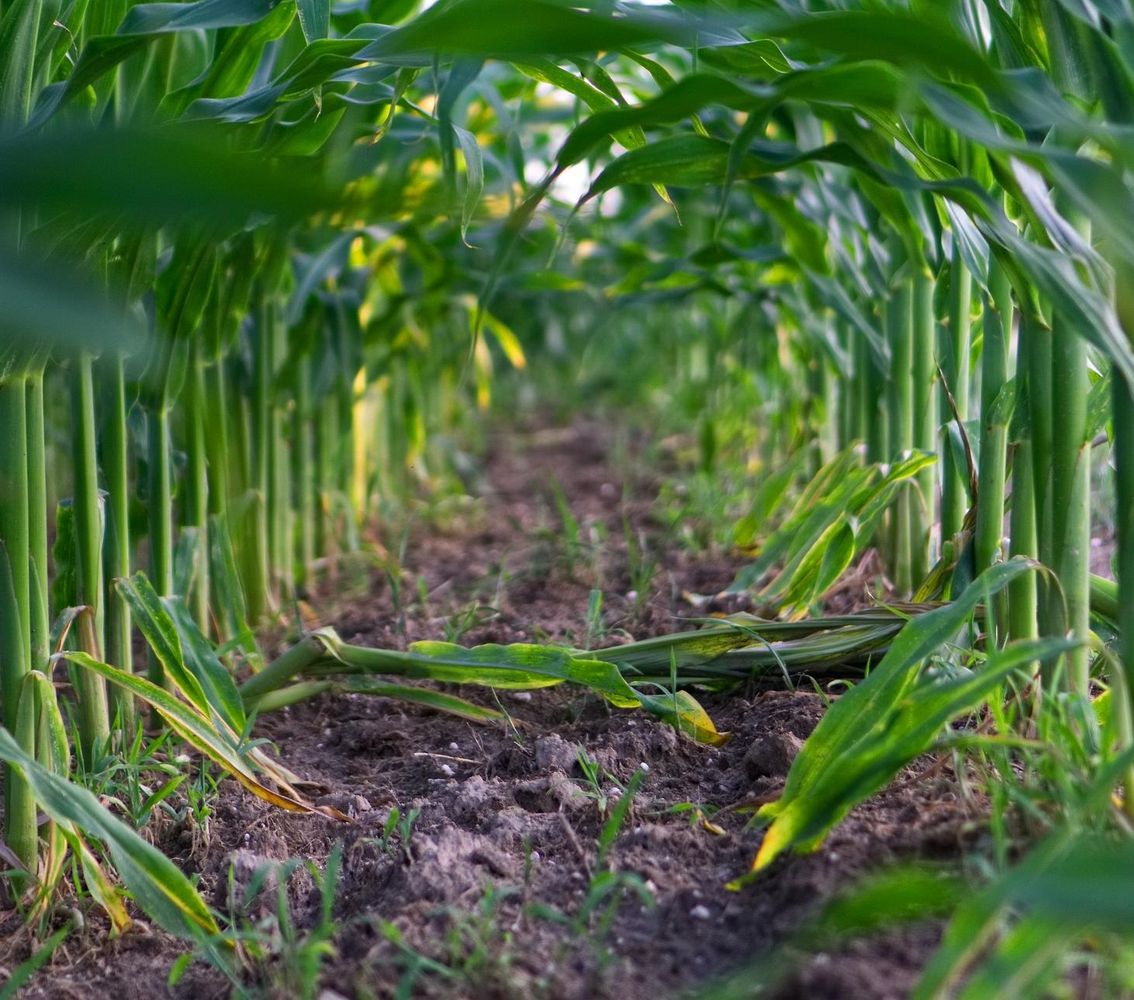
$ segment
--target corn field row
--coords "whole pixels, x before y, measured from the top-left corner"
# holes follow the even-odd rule
[[[146,714],[282,808],[312,810],[289,771],[245,742],[255,715],[331,689],[401,696],[485,720],[494,714],[439,691],[379,680],[379,676],[511,686],[576,681],[710,743],[720,738],[690,691],[735,683],[787,656],[788,666],[872,661],[877,669],[834,708],[774,805],[756,868],[821,836],[959,714],[1001,698],[1021,738],[1035,738],[1050,704],[1067,705],[1077,752],[1115,795],[1112,821],[1123,827],[1134,810],[1134,448],[1131,137],[1134,106],[1134,10],[1128,0],[640,4],[478,1],[192,0],[174,3],[1,0],[0,31],[0,658],[6,845],[23,870],[14,883],[43,909],[62,876],[68,849],[99,870],[85,839],[100,841],[135,899],[169,930],[212,941],[217,921],[170,863],[105,820],[67,776],[126,741]],[[569,650],[416,644],[408,653],[359,649],[322,630],[266,665],[256,635],[362,564],[383,505],[434,486],[450,469],[449,436],[491,405],[494,374],[539,355],[699,379],[699,442],[709,470],[729,399],[741,399],[752,479],[767,491],[734,533],[755,560],[734,584],[786,619],[645,642],[600,656]],[[854,621],[814,619],[825,596],[870,547],[881,551],[894,598],[919,604]],[[1114,574],[1091,575],[1092,453],[1107,448],[1116,501]],[[943,709],[921,666],[976,615],[981,661]],[[895,757],[860,742],[869,726],[908,704],[923,706],[925,731]],[[878,764],[856,784],[822,766],[822,747]],[[684,687],[662,696],[672,663]]]

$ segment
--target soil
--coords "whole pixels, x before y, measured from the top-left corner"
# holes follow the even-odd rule
[[[821,718],[825,698],[815,691],[753,690],[701,699],[719,728],[733,734],[721,749],[696,745],[640,713],[613,710],[595,698],[563,687],[499,696],[469,687],[462,695],[507,709],[512,725],[480,726],[406,705],[357,695],[324,697],[264,718],[258,734],[274,741],[284,762],[318,787],[315,794],[353,817],[350,824],[274,811],[230,781],[223,782],[207,835],[168,826],[155,839],[199,884],[213,905],[269,926],[276,893],[247,888],[257,867],[300,857],[322,870],[334,845],[342,844],[342,871],[334,906],[334,949],[319,978],[322,996],[658,998],[694,991],[767,955],[808,921],[832,895],[878,867],[908,859],[956,860],[982,829],[951,771],[939,760],[925,759],[848,817],[817,853],[780,859],[769,872],[738,892],[724,886],[748,868],[761,835],[750,823],[752,806],[777,796],[794,753]],[[649,541],[659,530],[651,515],[660,482],[610,453],[610,435],[596,425],[577,424],[565,429],[512,432],[496,441],[482,473],[487,489],[439,531],[437,520],[410,533],[399,597],[379,575],[370,593],[326,617],[348,641],[388,647],[452,633],[462,609],[494,608],[459,638],[465,644],[556,639],[581,645],[588,636],[588,602],[595,587],[605,593],[603,642],[619,641],[619,628],[641,637],[681,628],[681,618],[738,607],[736,598],[717,598],[744,560],[739,556],[658,547],[648,597],[636,598],[623,520]],[[72,935],[26,990],[26,997],[166,996],[166,975],[185,946],[142,923],[114,942],[93,911],[82,935]],[[801,957],[776,995],[808,997],[900,997],[906,995],[941,932],[927,923],[840,945],[823,954]],[[317,925],[322,898],[311,872],[301,866],[285,882],[291,914],[299,935]],[[295,962],[267,961],[247,986],[278,997],[299,994]],[[178,996],[228,996],[232,987],[218,972],[196,961],[172,992]],[[604,830],[635,773],[641,783],[612,842],[599,857]],[[560,483],[578,529],[564,535],[552,481]],[[0,962],[10,969],[27,954],[28,944],[14,934]],[[598,780],[588,783],[578,761],[582,751],[597,765]]]

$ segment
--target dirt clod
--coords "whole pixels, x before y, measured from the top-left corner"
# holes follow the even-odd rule
[[[803,745],[803,741],[790,732],[770,732],[756,737],[743,757],[744,769],[750,779],[785,777],[792,762]]]

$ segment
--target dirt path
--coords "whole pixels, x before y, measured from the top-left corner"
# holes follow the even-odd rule
[[[611,710],[592,697],[559,688],[499,697],[515,724],[488,728],[374,698],[328,697],[268,717],[261,726],[289,766],[323,788],[327,801],[354,815],[353,824],[278,813],[225,781],[206,841],[183,828],[162,830],[158,843],[199,880],[210,899],[225,910],[231,900],[230,867],[239,887],[259,863],[301,857],[323,865],[336,842],[343,844],[333,956],[324,967],[325,1000],[346,996],[652,998],[671,996],[759,958],[796,929],[833,891],[878,865],[904,858],[956,858],[975,828],[949,770],[922,765],[851,815],[819,853],[781,860],[764,878],[738,893],[723,885],[746,869],[761,839],[740,807],[776,796],[794,752],[821,718],[822,698],[814,692],[757,691],[703,702],[731,741],[719,750],[698,746],[638,713]],[[591,426],[504,438],[486,466],[484,499],[455,518],[451,532],[410,537],[399,596],[387,584],[332,618],[344,639],[388,647],[460,631],[460,642],[616,639],[622,627],[641,637],[679,627],[673,616],[695,613],[682,594],[714,594],[732,580],[736,559],[659,550],[647,597],[628,593],[646,576],[632,567],[626,538],[657,531],[649,516],[658,483],[635,475],[633,462],[611,453],[607,436]],[[28,996],[159,996],[179,946],[162,934],[133,932],[117,943],[105,943],[93,918],[85,946],[72,939]],[[781,993],[809,997],[903,997],[940,933],[931,926],[892,933],[808,960]],[[300,930],[317,924],[321,898],[312,875],[301,869],[287,884],[291,915]],[[176,990],[180,996],[227,995],[229,987],[218,974],[196,963]],[[268,962],[262,980],[271,996],[297,995],[298,962]],[[613,843],[604,844],[603,829],[636,771],[642,783]],[[275,894],[262,893],[245,910],[250,925],[276,911]],[[566,531],[555,500],[554,480],[567,499],[575,527]],[[594,588],[604,592],[602,628],[586,612]],[[479,606],[496,609],[486,621],[459,615]],[[461,693],[493,705],[493,695],[467,690]],[[590,760],[595,780],[588,781],[578,757]]]

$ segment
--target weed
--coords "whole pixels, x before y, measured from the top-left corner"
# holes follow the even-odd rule
[[[395,805],[390,811],[384,824],[381,836],[377,841],[383,853],[387,855],[400,850],[408,864],[413,862],[411,848],[414,826],[420,814],[420,808],[414,807],[404,814]]]
[[[337,842],[329,854],[324,872],[313,862],[294,859],[281,863],[268,863],[258,867],[241,892],[237,891],[233,869],[229,873],[229,927],[205,947],[184,955],[175,962],[169,974],[169,987],[175,987],[193,959],[203,958],[225,971],[233,985],[233,994],[238,997],[283,996],[311,1000],[318,995],[320,975],[324,961],[335,953],[333,941],[336,931],[333,912],[341,874],[342,844]],[[319,900],[312,927],[303,928],[297,920],[289,900],[289,885],[299,870],[306,870],[313,881]],[[274,881],[275,908],[254,923],[244,916],[262,893],[270,890]],[[239,969],[217,957],[230,952],[239,956]],[[251,987],[239,974],[240,969],[254,981]]]
[[[584,547],[579,523],[572,510],[558,479],[553,479],[551,486],[553,499],[560,522],[560,539],[563,557],[566,564],[566,568],[570,573],[583,557]]]
[[[145,828],[154,817],[155,811],[163,807],[170,818],[176,818],[175,808],[168,800],[189,779],[183,764],[189,759],[176,756],[171,751],[172,737],[168,732],[148,740],[140,723],[119,754],[98,755],[89,770],[76,772],[79,779],[104,802],[115,808],[137,829]]]
[[[658,560],[648,549],[645,533],[641,531],[635,532],[628,518],[624,514],[623,521],[623,532],[627,553],[627,569],[630,590],[629,594],[633,594],[633,613],[635,618],[640,617],[649,599],[658,566]]]
[[[452,643],[460,643],[466,634],[472,630],[488,623],[499,617],[499,611],[495,608],[475,603],[471,603],[444,621],[443,625],[445,641]]]
[[[603,614],[603,592],[599,589],[592,589],[589,594],[588,604],[586,616],[586,632],[584,649],[589,650],[600,643],[605,636],[606,632]]]
[[[620,794],[602,828],[598,842],[597,868],[601,869],[605,867],[609,852],[617,838],[633,804],[635,798],[645,778],[645,772],[637,769],[625,785],[619,784]]]
[[[576,758],[582,777],[582,792],[594,802],[600,817],[606,817],[612,795],[612,784],[615,798],[624,791],[624,787],[617,778],[602,768],[594,758],[590,757],[584,749],[580,748],[577,753]]]
[[[700,827],[708,832],[718,836],[722,835],[726,832],[711,819],[721,808],[713,804],[684,801],[673,805],[659,812],[658,816],[673,816],[686,815],[691,828]]]

